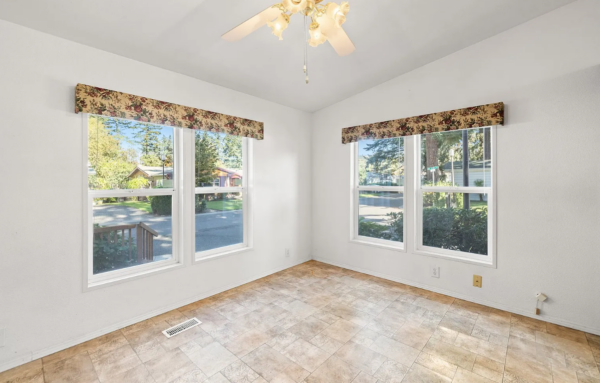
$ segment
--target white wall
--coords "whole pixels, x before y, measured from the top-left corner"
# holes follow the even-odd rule
[[[313,226],[313,258],[382,276],[519,313],[532,315],[535,307],[534,293],[541,291],[549,296],[542,318],[600,334],[600,234],[600,177],[598,156],[600,143],[600,2],[596,0],[580,0],[571,4],[362,93],[318,112],[313,115]],[[349,243],[350,221],[350,145],[341,145],[341,129],[345,127],[489,103],[506,102],[506,125],[497,131],[497,181],[498,265],[496,269],[414,254],[412,238],[408,238],[408,252],[404,253]],[[441,266],[441,279],[429,277],[428,266],[433,264]],[[471,287],[473,274],[483,275],[483,289]]]
[[[310,258],[310,208],[311,199],[310,152],[310,115],[250,96],[5,22],[0,20],[0,162],[2,169],[0,192],[0,328],[6,328],[6,345],[0,348],[0,371],[107,331],[165,309],[275,271]],[[255,186],[254,213],[254,251],[244,253],[88,292],[82,292],[82,161],[82,116],[74,113],[74,86],[79,82],[257,120],[265,122],[265,140],[254,142]],[[292,249],[292,258],[284,258],[285,247]]]

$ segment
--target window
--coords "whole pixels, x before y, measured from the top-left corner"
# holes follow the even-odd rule
[[[417,251],[493,264],[493,258],[493,170],[493,127],[486,127],[422,135],[417,138],[418,147],[417,151],[418,177],[416,196],[417,238]]]
[[[195,182],[194,241],[196,261],[217,254],[249,248],[248,221],[249,212],[247,179],[248,159],[248,139],[219,133],[196,131],[195,136],[195,149],[194,172]]]
[[[88,253],[86,271],[89,286],[177,264],[180,260],[178,235],[179,221],[178,208],[180,199],[179,172],[180,131],[171,127],[93,115],[87,115],[87,173],[86,224]]]
[[[354,147],[354,158],[355,164],[353,194],[354,192],[353,227],[352,239],[360,241],[399,248],[403,248],[404,236],[404,137],[397,138],[359,141]]]

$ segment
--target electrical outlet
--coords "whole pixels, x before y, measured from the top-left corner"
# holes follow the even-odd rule
[[[476,287],[481,288],[482,286],[482,276],[477,275],[473,275],[473,286]]]
[[[285,252],[285,257],[290,257],[291,253],[289,248],[288,250],[286,247]]]
[[[0,328],[0,347],[4,347],[5,343],[5,330],[4,328]]]
[[[431,277],[438,278],[440,278],[440,267],[438,266],[430,266]]]

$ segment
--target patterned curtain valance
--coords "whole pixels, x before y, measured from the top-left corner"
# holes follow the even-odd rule
[[[342,131],[342,143],[345,144],[368,139],[380,139],[447,131],[473,128],[504,124],[504,103],[496,103],[418,116],[345,128]]]
[[[87,85],[77,84],[75,94],[76,98],[75,109],[76,114],[82,112],[171,126],[225,133],[232,135],[254,138],[260,140],[264,139],[264,124],[260,122],[166,102]]]

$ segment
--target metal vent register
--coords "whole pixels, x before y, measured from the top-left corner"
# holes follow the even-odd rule
[[[193,318],[191,319],[183,322],[179,324],[167,329],[161,332],[165,335],[165,336],[169,338],[198,325],[202,323],[197,318]]]

